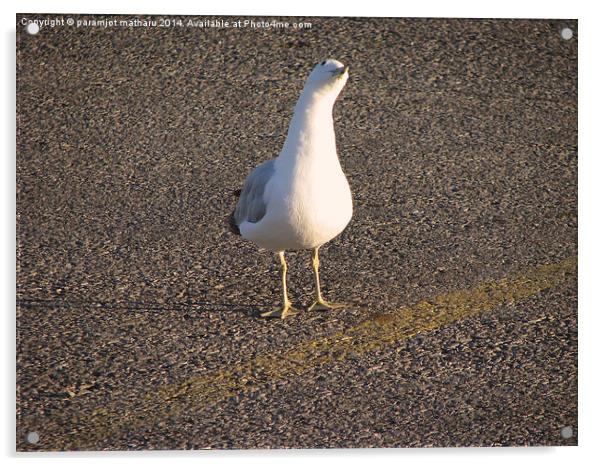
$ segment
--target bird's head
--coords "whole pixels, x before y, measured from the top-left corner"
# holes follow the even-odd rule
[[[310,91],[321,94],[327,94],[331,95],[335,98],[341,91],[348,79],[348,71],[349,67],[334,59],[327,59],[317,64],[310,74],[305,84],[305,88]]]

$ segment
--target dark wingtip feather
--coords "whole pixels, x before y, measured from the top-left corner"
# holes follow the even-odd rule
[[[238,225],[237,226],[234,216],[235,211],[234,213],[233,211],[229,217],[228,221],[230,229],[233,233],[239,236],[240,236],[240,231]],[[241,197],[242,189],[238,189],[233,191],[233,195],[237,197]]]
[[[231,231],[235,234],[239,236],[240,236],[240,230],[237,224],[236,223],[234,216],[234,211],[229,217],[229,226]]]

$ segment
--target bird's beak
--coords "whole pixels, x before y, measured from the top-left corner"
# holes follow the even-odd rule
[[[348,72],[349,66],[344,66],[342,67],[332,71],[333,76],[338,78],[344,75]]]

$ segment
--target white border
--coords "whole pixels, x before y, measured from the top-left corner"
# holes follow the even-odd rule
[[[336,0],[305,0],[296,4],[275,1],[191,2],[176,0],[157,1],[105,0],[98,2],[37,0],[15,2],[12,6],[2,2],[2,97],[4,108],[0,115],[4,150],[2,155],[3,193],[2,211],[4,244],[1,257],[3,281],[5,340],[1,346],[4,382],[0,384],[2,395],[2,430],[3,454],[9,463],[29,464],[40,457],[50,464],[63,464],[66,458],[79,464],[98,464],[105,459],[152,464],[164,464],[167,458],[175,457],[180,462],[218,461],[228,464],[243,462],[247,465],[295,464],[344,462],[350,465],[376,461],[380,464],[400,464],[405,461],[423,464],[499,465],[533,463],[553,465],[593,464],[601,434],[600,391],[599,375],[601,364],[599,338],[601,303],[596,292],[599,287],[600,232],[597,226],[602,198],[599,183],[601,148],[595,136],[600,133],[602,106],[599,89],[602,76],[599,58],[602,49],[599,28],[600,18],[592,2],[566,1],[528,2],[524,1],[474,2],[461,0],[445,1],[394,2],[373,0],[354,3]],[[579,58],[579,371],[579,447],[548,448],[390,450],[324,450],[282,451],[184,452],[82,453],[70,454],[22,454],[17,456],[14,452],[14,368],[15,360],[14,333],[15,228],[14,215],[15,183],[14,179],[15,155],[14,71],[15,67],[14,44],[15,14],[20,12],[158,14],[348,16],[461,17],[520,18],[578,18]]]
[[[516,0],[507,0],[503,2],[459,1],[436,1],[404,2],[396,3],[384,0],[375,0],[360,2],[352,2],[340,0],[307,0],[296,2],[264,1],[260,0],[253,1],[193,2],[178,0],[163,1],[151,0],[142,2],[123,0],[110,0],[99,2],[84,2],[76,0],[48,1],[40,0],[18,1],[19,12],[52,13],[90,13],[159,14],[248,15],[355,16],[447,17],[476,18],[488,17],[497,18],[554,18],[573,19],[582,8],[578,6],[579,2],[563,2],[559,1],[531,2]]]

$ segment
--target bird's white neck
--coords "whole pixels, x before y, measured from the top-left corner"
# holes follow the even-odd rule
[[[336,99],[336,95],[313,93],[311,89],[304,89],[295,107],[294,114],[289,127],[287,137],[280,155],[280,159],[285,159],[291,163],[310,157],[331,157],[338,163],[338,159],[336,155],[336,143],[332,113],[333,106]]]

